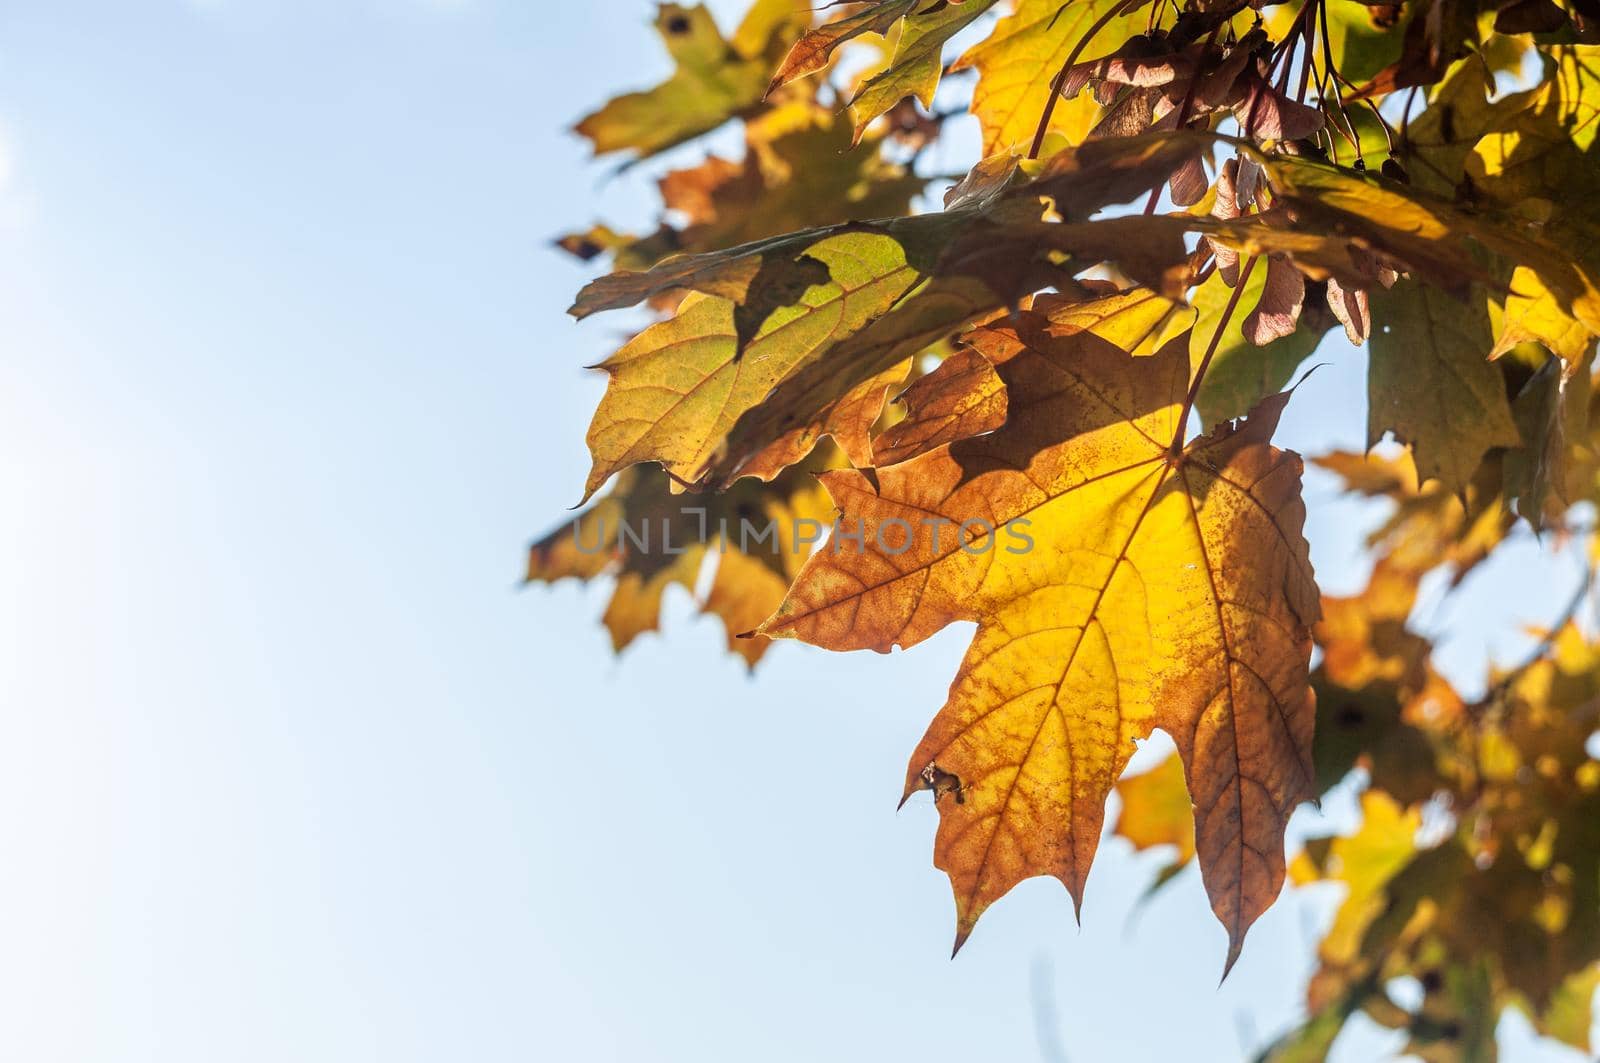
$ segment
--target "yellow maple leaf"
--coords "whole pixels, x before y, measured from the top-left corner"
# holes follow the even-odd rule
[[[1152,770],[1121,779],[1115,788],[1122,801],[1122,809],[1117,822],[1117,833],[1140,851],[1164,844],[1174,846],[1177,851],[1171,866],[1174,871],[1195,855],[1194,818],[1180,758],[1170,755]]]
[[[898,27],[893,53],[884,67],[871,75],[853,96],[850,106],[858,141],[868,124],[907,97],[915,97],[927,108],[931,108],[943,69],[942,46],[986,12],[997,0],[941,0],[923,5],[917,0],[878,0],[855,14],[841,17],[809,31],[794,44],[772,78],[769,93],[794,80],[826,68],[839,47],[864,34],[887,36]]]
[[[1318,952],[1325,963],[1346,963],[1354,959],[1359,951],[1363,932],[1383,909],[1385,885],[1418,853],[1415,837],[1421,825],[1421,812],[1405,809],[1382,791],[1369,791],[1361,796],[1363,823],[1359,831],[1332,841],[1327,872],[1329,878],[1344,883],[1350,888]]]
[[[882,314],[920,279],[899,245],[889,237],[870,233],[844,233],[812,245],[806,255],[820,266],[821,278],[797,297],[793,305],[773,311],[741,352],[734,304],[723,298],[695,295],[685,300],[674,318],[650,327],[600,365],[610,380],[587,437],[594,463],[586,485],[587,496],[619,469],[643,461],[658,461],[679,478],[694,478],[741,415],[752,409],[803,360]]]
[[[574,130],[591,141],[595,155],[632,150],[636,162],[710,131],[732,118],[747,113],[761,103],[767,72],[776,54],[800,31],[806,17],[805,6],[795,0],[758,0],[730,39],[725,39],[704,5],[660,4],[654,24],[677,68],[671,77],[655,87],[618,96],[577,123]]]
[[[1105,29],[1105,52],[1134,31],[1135,18],[1142,27],[1147,15],[1125,0],[1092,0],[1064,5],[1057,0],[1019,0],[1013,12],[1001,21],[989,37],[964,53],[951,69],[976,69],[979,75],[970,107],[981,123],[984,156],[1028,149],[1052,93],[1052,80],[1090,27],[1118,6],[1134,9],[1112,18],[1116,24]],[[1102,108],[1088,93],[1070,101],[1056,101],[1048,128],[1070,144],[1081,144]],[[1096,58],[1100,50],[1085,57]]]
[[[821,477],[842,513],[835,539],[807,563],[782,605],[757,631],[843,650],[913,645],[953,621],[977,620],[978,630],[944,706],[910,760],[905,792],[935,788],[941,818],[935,861],[951,877],[956,899],[958,949],[985,908],[1025,877],[1053,874],[1079,902],[1103,823],[1105,801],[1138,739],[1159,726],[1175,739],[1194,794],[1197,850],[1214,910],[1229,934],[1228,967],[1236,960],[1246,929],[1277,895],[1284,879],[1283,828],[1293,806],[1311,795],[1310,741],[1315,707],[1306,672],[1318,598],[1301,532],[1300,459],[1268,443],[1284,398],[1273,399],[1249,417],[1180,448],[1189,379],[1186,334],[1149,356],[1133,356],[1087,330],[1054,336],[1044,315],[1023,311],[1014,323],[977,330],[969,339],[996,367],[1009,395],[1009,420],[997,432],[941,447],[877,473],[877,483],[853,469]]]

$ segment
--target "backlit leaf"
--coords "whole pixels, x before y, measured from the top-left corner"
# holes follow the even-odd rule
[[[602,619],[618,652],[640,635],[658,629],[662,596],[673,585],[693,593],[704,566],[716,566],[712,586],[701,610],[721,617],[727,629],[729,649],[743,656],[752,667],[769,646],[766,639],[734,639],[775,608],[810,549],[801,539],[807,530],[819,531],[831,520],[832,508],[808,469],[798,467],[771,484],[747,481],[731,492],[712,496],[674,493],[667,478],[657,469],[634,467],[619,477],[606,495],[531,546],[525,581],[550,583],[570,576],[583,581],[612,576],[616,584]],[[818,469],[828,460],[823,455],[813,465]]]
[[[952,69],[976,69],[979,74],[970,109],[982,123],[984,155],[1026,151],[1043,116],[1052,83],[1075,46],[1091,26],[1115,6],[1122,5],[1132,8],[1103,31],[1102,42],[1113,42],[1128,34],[1136,17],[1143,22],[1142,4],[1119,0],[1083,0],[1065,5],[1057,0],[1018,0],[1013,11],[999,22],[991,36],[962,54]],[[1052,113],[1050,129],[1070,144],[1082,143],[1101,108],[1092,97],[1084,95],[1070,101],[1058,101]],[[1083,56],[1089,59],[1110,50],[1111,45],[1104,43]]]
[[[1242,311],[1234,316],[1216,349],[1196,403],[1204,424],[1211,425],[1243,415],[1262,399],[1287,387],[1294,373],[1320,342],[1321,336],[1304,324],[1288,335],[1259,346],[1246,339],[1242,332],[1245,315]],[[1197,365],[1215,333],[1233,290],[1215,273],[1191,295],[1191,302],[1199,312],[1191,340],[1191,356]],[[1238,304],[1245,309],[1258,305],[1267,277],[1267,269],[1253,270]]]
[[[850,105],[859,138],[867,124],[907,97],[915,97],[925,107],[931,107],[943,67],[942,49],[949,40],[992,7],[995,0],[937,0],[916,7],[904,19],[894,54],[887,67],[870,78],[856,94]]]
[[[1388,430],[1415,449],[1418,472],[1423,478],[1438,477],[1451,492],[1463,489],[1489,447],[1516,445],[1520,440],[1506,396],[1503,376],[1487,358],[1493,343],[1487,311],[1480,301],[1459,302],[1436,290],[1403,281],[1391,290],[1372,293],[1375,318],[1382,322],[1370,340],[1368,444],[1377,443]]]
[[[654,24],[677,68],[672,77],[650,90],[621,95],[578,123],[575,130],[591,141],[595,155],[632,150],[636,159],[645,158],[707,132],[760,104],[776,49],[782,49],[803,24],[805,5],[794,0],[759,0],[731,42],[724,39],[706,7],[662,3]]]
[[[1172,846],[1176,852],[1172,860],[1158,875],[1156,886],[1169,879],[1195,856],[1195,821],[1180,757],[1168,756],[1155,769],[1136,775],[1123,777],[1115,786],[1123,807],[1117,821],[1117,833],[1139,850],[1160,846]]]
[[[844,44],[864,34],[887,35],[916,5],[919,0],[877,0],[867,4],[858,12],[832,19],[806,33],[794,44],[772,77],[769,91],[774,90],[796,79],[825,69],[832,60],[834,52]]]
[[[991,431],[1004,424],[1007,408],[1005,385],[984,355],[966,346],[942,362],[935,370],[913,383],[900,398],[906,409],[906,417],[890,427],[873,442],[873,464],[885,466],[904,461],[951,442]]]
[[[1182,338],[1155,355],[1135,358],[1086,332],[1053,339],[1036,315],[1024,312],[1017,326],[982,328],[971,341],[996,365],[1008,390],[1010,412],[1004,428],[879,471],[877,487],[856,472],[829,473],[823,479],[846,521],[860,521],[864,545],[821,553],[807,564],[779,611],[758,630],[838,649],[909,647],[954,620],[976,620],[980,627],[943,708],[910,761],[906,795],[949,775],[960,781],[943,799],[936,858],[956,890],[958,947],[986,907],[1026,876],[1053,874],[1079,899],[1098,842],[1106,798],[1138,738],[1161,726],[1177,741],[1195,799],[1197,850],[1214,909],[1230,935],[1229,967],[1250,924],[1276,895],[1283,879],[1282,831],[1290,809],[1310,793],[1311,695],[1305,674],[1317,599],[1300,533],[1299,461],[1267,443],[1282,399],[1170,456],[1189,375]]]
[[[1590,572],[1528,657],[1461,676],[1471,646],[1500,644],[1485,624],[1524,624],[1535,609],[1451,608],[1457,587],[1509,541],[1600,560],[1600,403],[1592,383],[1600,314],[1600,8],[1595,0],[1344,0],[1271,5],[1193,0],[893,0],[835,5],[761,0],[727,40],[701,8],[664,4],[657,22],[677,68],[663,85],[618,99],[580,125],[600,152],[643,157],[739,120],[743,157],[704,156],[662,176],[658,223],[634,236],[600,224],[560,239],[561,248],[614,269],[581,291],[573,315],[637,306],[654,320],[602,365],[609,383],[591,426],[589,495],[612,483],[576,520],[598,549],[555,533],[533,547],[528,578],[615,579],[604,619],[618,647],[658,625],[662,598],[675,585],[720,617],[750,662],[775,635],[837,649],[909,647],[958,620],[977,627],[945,703],[909,760],[904,795],[929,790],[940,816],[934,859],[953,883],[958,948],[987,907],[1025,877],[1053,875],[1080,901],[1113,787],[1121,794],[1117,832],[1137,847],[1175,846],[1159,885],[1193,858],[1229,939],[1227,965],[1284,880],[1284,824],[1297,801],[1333,791],[1360,794],[1360,826],[1303,844],[1289,877],[1343,891],[1306,993],[1306,1020],[1261,1050],[1279,1063],[1325,1059],[1357,1015],[1426,1063],[1492,1058],[1505,1009],[1520,1008],[1539,1032],[1585,1047],[1600,953],[1600,648],[1587,638]],[[1367,453],[1329,453],[1317,462],[1370,500],[1369,580],[1357,593],[1320,596],[1309,571],[1298,457],[1270,444],[1286,385],[1334,326],[1350,341],[1323,347],[1338,373],[1368,359]],[[1161,727],[1178,754],[1145,774],[1120,778],[1136,743]],[[599,529],[624,517],[660,523],[680,550]],[[1294,427],[1334,433],[1356,409],[1317,408]],[[960,155],[963,109],[976,119],[981,158]],[[736,543],[730,529],[749,520],[784,534]],[[1191,408],[1209,432],[1185,440]],[[919,193],[949,187],[935,210]]]
[[[609,375],[606,393],[592,423],[588,441],[595,461],[584,490],[588,495],[622,467],[654,460],[682,479],[695,479],[740,415],[752,408],[809,355],[853,333],[883,313],[915,284],[919,276],[892,238],[868,233],[845,233],[808,246],[806,260],[819,266],[819,281],[796,293],[796,304],[774,310],[740,352],[733,302],[713,296],[691,296],[673,319],[650,327],[599,366]]]

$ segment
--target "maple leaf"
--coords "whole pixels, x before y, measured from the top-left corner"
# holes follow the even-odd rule
[[[913,96],[926,108],[931,108],[943,68],[942,49],[949,40],[992,7],[995,0],[936,0],[910,12],[904,19],[893,56],[886,68],[876,73],[861,86],[850,105],[859,137],[873,119],[887,112],[902,99]]]
[[[1600,764],[1590,754],[1600,696],[1600,653],[1566,620],[1470,704],[1444,676],[1411,619],[1424,579],[1447,594],[1525,519],[1551,541],[1594,536],[1575,516],[1600,503],[1600,426],[1592,380],[1600,325],[1600,54],[1596,0],[1305,4],[1014,0],[950,69],[971,72],[983,157],[947,192],[943,210],[908,217],[953,110],[928,115],[949,42],[982,26],[993,0],[875,0],[813,26],[803,5],[763,0],[726,42],[703,10],[664,4],[659,22],[679,69],[662,87],[622,98],[583,123],[597,148],[646,155],[737,118],[744,122],[744,158],[710,158],[662,178],[662,224],[639,237],[596,226],[560,246],[615,268],[579,293],[575,316],[645,303],[659,318],[603,364],[609,384],[591,425],[589,495],[617,475],[579,524],[606,513],[657,516],[682,533],[692,514],[828,514],[830,494],[842,519],[814,556],[788,543],[721,552],[722,537],[670,557],[617,539],[592,556],[548,537],[532,551],[530,579],[616,577],[606,621],[618,646],[655,625],[666,587],[698,587],[752,661],[771,635],[842,649],[911,646],[956,619],[978,624],[948,698],[908,763],[904,794],[930,790],[941,817],[934,858],[953,882],[958,949],[986,908],[1025,876],[1056,876],[1079,905],[1112,787],[1122,795],[1117,831],[1136,846],[1175,845],[1159,885],[1193,856],[1229,938],[1227,967],[1284,878],[1283,825],[1295,802],[1335,786],[1364,787],[1360,828],[1306,845],[1291,871],[1296,882],[1337,881],[1345,891],[1307,993],[1307,1022],[1266,1050],[1275,1061],[1322,1059],[1354,1015],[1395,1030],[1423,1060],[1489,1057],[1504,1008],[1522,1008],[1538,1031],[1586,1048],[1589,1002],[1600,975]],[[1319,598],[1307,563],[1297,457],[1270,445],[1284,385],[1334,326],[1368,351],[1367,454],[1331,453],[1318,463],[1391,511],[1367,541],[1373,576],[1358,594]],[[1161,727],[1179,752],[1152,772],[1119,780],[1136,740]],[[833,65],[841,45],[872,36],[879,55],[839,84],[799,80]],[[1402,974],[1421,986],[1421,1005],[1389,996]],[[1183,445],[1191,409],[1207,434]]]
[[[879,0],[861,11],[815,28],[796,42],[771,80],[770,91],[825,68],[838,47],[864,34],[887,35],[898,26],[899,32],[892,57],[884,68],[868,78],[851,99],[850,106],[858,140],[869,123],[909,96],[918,99],[924,107],[931,107],[943,67],[941,51],[945,43],[991,8],[996,0]]]
[[[585,491],[590,494],[614,472],[640,461],[658,461],[679,479],[727,484],[753,464],[767,474],[805,449],[782,440],[812,440],[830,431],[826,412],[942,335],[1012,302],[1029,289],[1022,279],[1032,267],[1067,274],[1107,259],[1127,261],[1136,272],[1160,278],[1183,265],[1185,219],[1166,219],[1159,233],[1144,233],[1138,218],[1028,225],[1047,196],[1064,216],[1079,218],[1144,189],[1198,149],[1197,142],[1159,138],[1060,153],[1030,182],[1016,185],[1002,178],[955,198],[945,213],[827,227],[751,243],[722,252],[668,259],[646,272],[620,272],[593,282],[582,291],[571,312],[580,317],[688,287],[705,295],[684,300],[674,318],[646,330],[599,366],[611,377],[588,436],[594,463]]]
[[[1140,4],[1121,0],[1090,0],[1064,5],[1055,0],[1019,0],[1011,13],[1001,20],[990,37],[966,51],[952,66],[952,70],[976,69],[978,76],[970,107],[982,126],[984,156],[1022,150],[1030,143],[1051,97],[1053,80],[1087,30],[1113,11],[1124,9],[1103,31],[1109,36],[1132,31]],[[1067,145],[1083,142],[1101,107],[1090,97],[1059,103],[1051,110],[1050,130]]]
[[[615,585],[602,619],[619,653],[641,634],[658,629],[662,596],[673,585],[692,593],[704,566],[716,565],[710,592],[700,608],[723,619],[729,635],[728,647],[753,667],[768,647],[768,640],[734,639],[775,608],[810,548],[800,540],[804,520],[820,529],[832,519],[832,509],[810,473],[832,459],[824,451],[810,468],[798,467],[771,484],[749,481],[731,492],[712,496],[675,495],[661,471],[635,467],[623,473],[604,497],[530,546],[525,582],[549,582],[571,577],[583,581],[614,576]]]
[[[1158,873],[1146,894],[1153,892],[1177,875],[1194,857],[1196,849],[1194,810],[1190,800],[1181,759],[1170,755],[1152,770],[1120,779],[1115,788],[1122,805],[1115,832],[1141,851],[1160,846],[1172,846],[1174,857]]]
[[[617,267],[632,270],[646,269],[668,255],[713,252],[805,228],[838,224],[856,217],[881,217],[905,213],[926,182],[874,150],[847,151],[852,142],[851,127],[809,101],[794,101],[745,122],[745,158],[737,163],[712,155],[694,167],[667,173],[659,182],[663,208],[687,224],[662,226],[654,233],[637,239],[620,238],[601,228],[586,234],[594,251],[610,251]],[[585,248],[567,246],[576,254]]]
[[[846,233],[809,245],[805,259],[819,268],[818,281],[798,293],[798,304],[775,312],[741,345],[735,303],[711,296],[690,296],[671,320],[651,326],[600,365],[608,375],[607,391],[591,425],[588,442],[595,461],[584,490],[589,495],[616,471],[642,461],[658,461],[680,479],[696,479],[735,422],[808,358],[881,316],[917,283],[920,271],[905,258],[902,246],[890,237],[869,233]],[[776,442],[777,435],[756,450]]]
[[[1465,491],[1458,494],[1443,487],[1437,480],[1419,483],[1415,460],[1408,451],[1392,458],[1376,453],[1366,455],[1336,453],[1315,458],[1315,463],[1340,475],[1349,489],[1376,498],[1386,498],[1395,505],[1391,516],[1368,537],[1368,545],[1400,571],[1422,574],[1444,564],[1453,567],[1452,582],[1457,584],[1502,541],[1512,521],[1499,490],[1498,471],[1485,461]]]
[[[872,440],[873,465],[886,466],[905,461],[948,443],[996,430],[1006,421],[1007,397],[1004,383],[988,359],[971,347],[964,347],[941,362],[933,371],[919,378],[897,399],[906,408],[906,415]]]
[[[649,90],[621,95],[579,122],[574,130],[590,140],[596,155],[632,150],[635,162],[704,134],[760,105],[772,54],[786,44],[805,22],[805,6],[797,0],[759,0],[731,40],[724,39],[706,7],[664,3],[658,9],[655,26],[678,69],[668,80]]]
[[[768,92],[773,91],[795,80],[824,70],[832,60],[834,52],[843,45],[864,34],[887,35],[915,8],[918,0],[876,0],[855,14],[842,16],[810,30],[796,41],[772,77]]]
[[[1521,441],[1507,400],[1502,372],[1487,360],[1493,343],[1487,310],[1481,302],[1458,303],[1443,293],[1408,281],[1372,294],[1378,318],[1384,323],[1370,340],[1368,445],[1378,442],[1387,429],[1414,447],[1420,477],[1438,477],[1452,493],[1465,487],[1489,447],[1515,445]]]
[[[981,328],[968,338],[1004,379],[1011,411],[1003,428],[879,471],[876,484],[848,469],[822,477],[845,522],[861,521],[862,548],[824,551],[807,563],[779,610],[757,630],[839,649],[909,647],[956,619],[980,624],[945,705],[910,760],[907,796],[945,774],[959,780],[954,795],[943,801],[936,859],[955,887],[958,948],[986,907],[1026,876],[1053,874],[1080,901],[1110,792],[1137,739],[1159,726],[1176,740],[1195,799],[1197,849],[1214,910],[1228,932],[1230,968],[1249,925],[1276,895],[1283,879],[1282,831],[1290,809],[1310,795],[1312,703],[1306,663],[1319,606],[1300,529],[1299,460],[1268,443],[1283,398],[1274,399],[1241,421],[1176,450],[1189,380],[1185,338],[1155,354],[1136,358],[1087,331],[1052,337],[1047,318],[1025,311],[1016,325]],[[1019,550],[1008,538],[1024,519],[1033,547]]]

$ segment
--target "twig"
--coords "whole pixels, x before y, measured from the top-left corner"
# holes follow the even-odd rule
[[[1203,380],[1256,264],[1259,256],[1253,255],[1246,260],[1231,294],[1186,395],[1172,444],[1169,448],[1169,459],[1175,461],[1182,450],[1182,444],[1189,416],[1197,399]]]
[[[1530,655],[1521,663],[1502,676],[1487,692],[1474,709],[1481,711],[1499,703],[1513,684],[1527,672],[1546,658],[1560,634],[1574,619],[1593,586],[1595,575],[1594,564],[1586,564],[1584,574],[1579,586],[1558,620],[1551,626]]]

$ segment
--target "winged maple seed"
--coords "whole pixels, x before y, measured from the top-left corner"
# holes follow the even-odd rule
[[[1257,304],[1243,322],[1243,334],[1253,345],[1262,346],[1295,333],[1305,304],[1307,279],[1291,254],[1282,252],[1269,255],[1264,287]],[[1328,309],[1342,325],[1351,344],[1358,345],[1366,341],[1370,328],[1369,290],[1373,285],[1392,286],[1398,275],[1396,269],[1364,245],[1350,246],[1349,274],[1327,276],[1323,286]],[[1231,220],[1243,217],[1255,198],[1254,188],[1242,196],[1239,186],[1240,167],[1260,169],[1247,155],[1227,160],[1219,172],[1211,214],[1219,219]],[[1219,274],[1230,287],[1238,282],[1239,254],[1222,241],[1208,238]],[[1352,283],[1352,274],[1362,283]]]
[[[877,487],[858,471],[838,470],[821,477],[847,524],[861,521],[863,548],[823,551],[808,561],[778,611],[756,630],[840,650],[914,645],[952,621],[974,620],[980,625],[945,704],[910,760],[905,794],[928,787],[930,777],[954,776],[962,800],[941,800],[936,863],[949,874],[956,896],[958,949],[986,908],[1024,877],[1053,874],[1079,903],[1101,831],[1105,800],[1138,740],[1159,726],[1176,740],[1194,793],[1197,847],[1214,910],[1228,932],[1230,968],[1249,926],[1276,896],[1284,877],[1283,828],[1293,806],[1312,795],[1310,758],[1313,700],[1307,680],[1310,633],[1319,605],[1301,529],[1300,460],[1268,443],[1284,398],[1271,399],[1246,418],[1180,448],[1189,379],[1186,335],[1146,358],[1133,356],[1089,332],[1054,332],[1048,317],[1031,311],[969,337],[1004,382],[1010,411],[1004,426],[988,435],[944,445],[877,473]],[[1014,552],[998,540],[1025,521],[1033,548]]]
[[[1225,10],[1175,26],[1173,33],[1132,35],[1110,55],[1066,67],[1060,94],[1070,100],[1091,85],[1104,112],[1088,137],[1133,136],[1150,130],[1209,129],[1213,113],[1231,112],[1246,138],[1258,140],[1296,140],[1310,136],[1323,126],[1322,112],[1296,101],[1269,83],[1272,50],[1266,34],[1256,27],[1231,44],[1216,43]],[[1169,180],[1174,204],[1188,207],[1204,198],[1209,182],[1199,158],[1187,162]]]

